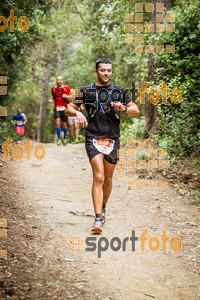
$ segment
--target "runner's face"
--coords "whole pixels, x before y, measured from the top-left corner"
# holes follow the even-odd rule
[[[62,84],[62,77],[60,76],[59,75],[56,79],[57,86],[61,86]]]
[[[98,69],[96,70],[98,81],[99,84],[104,85],[108,85],[112,74],[112,64],[109,64],[101,63],[98,65]]]

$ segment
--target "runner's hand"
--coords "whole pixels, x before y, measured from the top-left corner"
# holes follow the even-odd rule
[[[82,127],[86,127],[88,124],[87,120],[83,114],[79,111],[77,111],[76,114],[77,121],[78,125]]]
[[[64,94],[62,94],[62,97],[65,99],[69,99],[70,97],[70,95]]]
[[[117,110],[123,112],[124,111],[124,107],[122,103],[120,101],[118,102],[111,102],[111,106],[115,108]]]

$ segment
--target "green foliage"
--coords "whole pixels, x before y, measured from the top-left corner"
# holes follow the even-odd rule
[[[121,128],[121,136],[120,141],[122,146],[126,145],[128,140],[131,141],[131,140],[133,141],[142,137],[142,134],[144,130],[145,124],[145,118],[143,117],[138,118],[134,118],[126,116],[127,117],[122,117],[120,128]]]
[[[160,134],[159,139],[167,145],[168,151],[176,156],[188,156],[194,153],[199,156],[200,136],[200,122],[199,118],[200,110],[200,94],[199,90],[200,68],[199,52],[200,46],[200,37],[199,33],[200,25],[199,21],[200,9],[197,1],[188,1],[186,9],[186,1],[183,1],[181,5],[173,8],[173,12],[176,14],[176,30],[173,36],[168,34],[164,38],[165,43],[175,44],[176,50],[175,55],[169,55],[163,54],[158,57],[159,68],[157,68],[157,78],[167,82],[169,88],[178,87],[182,94],[182,101],[177,105],[170,103],[165,106],[160,104],[159,111],[159,130]]]
[[[55,129],[54,131],[55,125],[55,120],[53,115],[53,111],[52,107],[48,107],[47,114],[45,121],[43,135],[43,141],[46,143],[50,143],[54,142],[55,136]]]
[[[10,32],[10,26],[9,21],[7,29],[3,32],[0,32],[0,46],[1,50],[0,57],[0,75],[8,75],[8,96],[0,96],[0,105],[8,106],[9,110],[8,124],[9,124],[11,115],[16,112],[16,107],[20,105],[20,101],[25,100],[26,106],[29,105],[27,101],[32,95],[22,89],[20,95],[23,99],[16,93],[16,87],[21,87],[20,83],[26,76],[24,65],[31,53],[31,47],[33,47],[36,38],[40,33],[42,25],[41,24],[44,13],[48,14],[52,1],[36,0],[38,1],[27,1],[23,0],[15,1],[9,0],[11,1],[1,1],[1,14],[7,18],[10,16],[10,10],[14,9],[14,14],[18,19],[22,16],[26,16],[30,22],[30,26],[27,32],[21,32],[17,26],[17,22],[13,23],[15,24],[14,32]],[[0,126],[1,124],[0,138],[4,138],[6,134],[10,136],[10,127],[5,120],[1,120]],[[12,104],[16,102],[16,104]]]
[[[8,137],[15,139],[17,138],[16,134],[15,133],[13,124],[12,124],[10,119],[7,117],[8,118],[2,117],[0,117],[0,144],[1,144],[8,139]]]
[[[135,159],[140,160],[148,160],[148,152],[146,151],[142,151],[138,153],[137,154],[137,158]]]

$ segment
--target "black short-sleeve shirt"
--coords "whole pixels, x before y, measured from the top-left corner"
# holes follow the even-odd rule
[[[86,138],[103,138],[118,139],[120,135],[120,131],[119,127],[120,123],[120,112],[111,107],[111,102],[117,102],[119,101],[126,105],[128,103],[133,101],[128,94],[129,93],[118,85],[110,83],[109,85],[103,87],[97,86],[94,83],[90,85],[81,88],[83,102],[85,106],[86,110],[88,114],[88,125],[85,130]]]

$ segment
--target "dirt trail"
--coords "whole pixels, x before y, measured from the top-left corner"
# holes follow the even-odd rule
[[[34,242],[34,249],[35,257],[29,256],[25,250],[23,256],[27,260],[34,260],[37,273],[31,265],[34,285],[23,291],[24,297],[17,295],[16,289],[11,299],[108,299],[144,300],[149,299],[168,300],[195,300],[200,299],[199,276],[199,254],[200,250],[199,239],[199,209],[196,205],[192,205],[170,187],[163,189],[154,189],[128,190],[125,178],[121,179],[115,176],[113,191],[107,209],[107,220],[102,236],[92,236],[97,247],[96,251],[86,251],[86,238],[91,237],[90,230],[93,220],[93,211],[91,193],[92,174],[83,144],[60,147],[49,143],[46,147],[46,154],[44,159],[40,161],[32,156],[30,161],[24,159],[20,162],[12,162],[20,178],[19,187],[21,200],[19,209],[24,210],[24,219],[14,222],[10,221],[10,227],[21,225],[22,231],[29,227],[29,234]],[[167,244],[167,251],[151,251],[149,241],[150,237],[157,237],[161,244],[161,234],[164,229],[170,239],[178,235],[183,243],[182,249],[176,253],[171,250],[169,240]],[[130,239],[133,230],[136,237],[139,237],[147,229],[147,239],[144,252],[142,254],[140,241],[135,241],[135,252],[132,248],[133,244]],[[116,248],[127,236],[126,251],[112,251],[110,243],[113,237],[118,237],[112,247]],[[105,245],[103,237],[107,237],[109,245],[107,250],[100,253],[99,242],[104,249]],[[21,279],[24,275],[20,273]],[[24,243],[28,243],[25,238]]]

